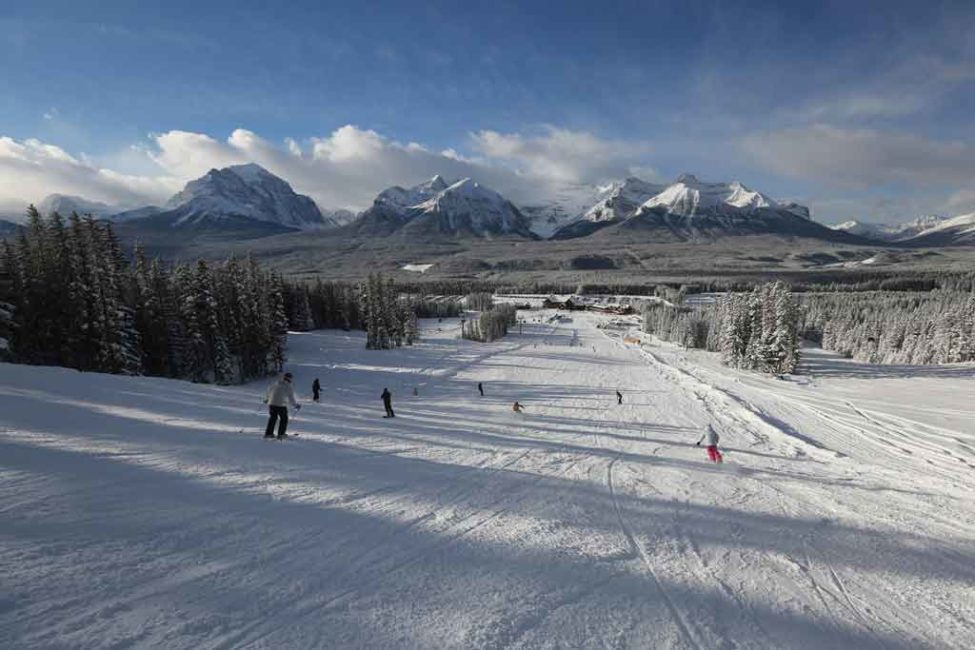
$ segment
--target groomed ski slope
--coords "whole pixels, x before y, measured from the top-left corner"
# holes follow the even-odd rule
[[[0,365],[0,647],[341,648],[975,648],[975,382],[972,367],[910,368],[870,367],[809,351],[803,374],[785,381],[724,369],[709,355],[656,344],[624,343],[624,332],[596,330],[597,315],[575,314],[571,323],[534,323],[491,345],[458,340],[457,322],[425,322],[425,339],[417,347],[367,353],[361,333],[319,332],[290,335],[290,358],[305,406],[291,424],[297,441],[263,441],[262,381],[242,387],[213,387],[168,380],[87,374],[61,369]],[[726,464],[713,466],[695,442],[708,422],[721,433]],[[379,394],[388,385],[398,418],[382,420]],[[324,386],[321,404],[309,403],[310,383],[317,375]],[[510,410],[515,399],[527,407],[522,417]]]

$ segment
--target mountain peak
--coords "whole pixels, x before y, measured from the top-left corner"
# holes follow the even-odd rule
[[[439,235],[488,237],[512,234],[533,237],[523,214],[503,196],[468,177],[460,179],[449,184],[438,174],[431,180],[409,188],[394,186],[381,192],[370,209],[361,215],[355,229],[361,234],[387,235],[399,231],[414,236],[430,237]]]
[[[177,217],[176,224],[193,224],[205,221],[212,222],[232,218],[243,218],[270,223],[289,228],[306,229],[334,225],[326,222],[317,206],[309,197],[295,193],[288,183],[254,162],[220,169],[212,169],[205,175],[186,184],[183,190],[172,197],[167,205]]]
[[[681,183],[687,185],[693,185],[700,184],[699,180],[693,173],[684,172],[679,175],[674,183]]]

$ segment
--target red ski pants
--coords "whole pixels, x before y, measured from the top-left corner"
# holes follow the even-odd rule
[[[706,447],[708,455],[708,459],[716,463],[721,463],[723,460],[722,456],[718,449],[716,445],[710,445]]]

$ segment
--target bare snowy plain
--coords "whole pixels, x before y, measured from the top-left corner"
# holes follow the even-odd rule
[[[577,314],[570,323],[532,323],[501,341],[485,345],[457,339],[457,323],[425,322],[425,339],[417,347],[367,353],[360,333],[318,332],[290,335],[290,367],[303,394],[318,376],[324,389],[321,404],[305,403],[291,426],[300,438],[284,442],[262,440],[264,382],[233,388],[0,364],[0,647],[336,648],[975,648],[975,367],[870,367],[809,350],[799,375],[783,381],[722,368],[712,356],[649,342],[625,343],[625,331],[596,329],[597,315]],[[708,422],[721,434],[726,463],[716,467],[695,443]],[[383,419],[379,394],[386,385],[394,394],[395,419]],[[523,416],[511,412],[515,399],[527,407]]]

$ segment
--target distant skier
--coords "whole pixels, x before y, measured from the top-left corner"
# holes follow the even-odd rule
[[[321,388],[320,383],[318,378],[316,378],[313,383],[312,389],[313,393],[313,401],[317,403],[320,401],[320,396]]]
[[[383,402],[386,414],[384,417],[391,418],[395,417],[393,409],[391,405],[391,392],[385,387],[381,395],[381,398]]]
[[[483,386],[481,382],[478,382],[477,386],[480,396],[483,397],[484,393]]]
[[[292,383],[293,373],[287,372],[276,382],[270,386],[264,400],[269,406],[269,419],[266,427],[265,438],[272,438],[276,422],[278,426],[277,439],[287,438],[288,412],[287,407],[289,403],[298,411],[301,407],[295,397]]]
[[[617,389],[616,394],[618,401],[618,405],[621,405],[623,402],[623,395]]]
[[[719,435],[713,428],[711,425],[707,425],[706,430],[702,436],[695,445],[700,446],[701,442],[706,439],[707,444],[706,448],[709,460],[716,463],[722,463],[723,459],[722,455],[718,449],[719,439]]]
[[[513,411],[517,413],[522,413],[524,408],[517,400],[513,405]]]

